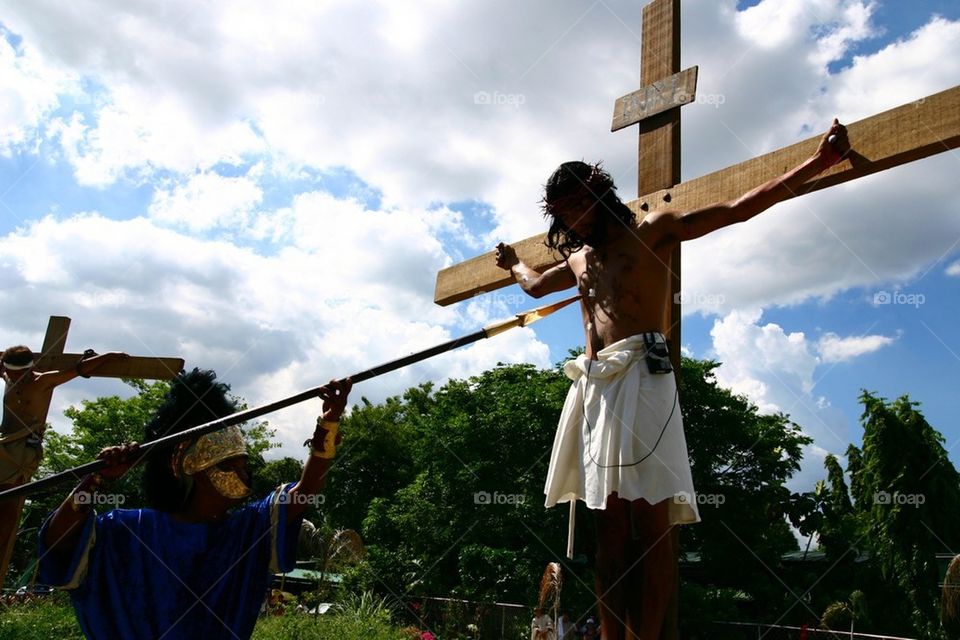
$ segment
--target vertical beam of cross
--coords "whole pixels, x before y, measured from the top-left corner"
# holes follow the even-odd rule
[[[681,108],[673,108],[640,121],[638,157],[638,197],[672,187],[680,182],[681,130]],[[641,70],[641,86],[645,87],[680,72],[680,0],[655,0],[644,7],[642,15]],[[680,368],[681,312],[679,294],[681,287],[681,250],[678,242],[670,257],[671,289],[670,301],[665,305],[662,326],[666,328],[670,353],[678,385]],[[675,527],[671,534],[675,546],[674,569],[674,587],[669,607],[661,632],[661,640],[675,640],[678,636],[679,568],[677,559],[679,536]]]
[[[69,317],[59,316],[51,316],[48,321],[48,325],[42,346],[41,354],[39,359],[47,359],[64,354],[66,338],[70,328],[71,320]],[[48,415],[54,389],[50,389],[43,397],[42,423],[45,424]]]
[[[672,187],[680,182],[681,126],[681,108],[673,108],[640,121],[638,160],[638,197]],[[680,0],[656,0],[644,7],[642,19],[641,85],[645,87],[680,71]],[[675,371],[679,372],[680,335],[681,321],[679,300],[681,268],[680,249],[679,243],[670,258],[671,286],[671,303],[665,306],[662,326],[666,328]]]

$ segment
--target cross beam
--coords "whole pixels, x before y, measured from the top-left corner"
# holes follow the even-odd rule
[[[852,150],[848,158],[804,185],[795,195],[799,195],[839,184],[960,147],[960,85],[847,125]],[[729,200],[797,165],[811,155],[819,142],[817,136],[669,188],[652,190],[628,204],[641,220],[647,213],[663,209],[690,210],[716,202]],[[435,303],[444,306],[513,284],[514,280],[509,273],[496,267],[493,251],[447,268],[438,273],[435,292]],[[559,263],[562,259],[543,245],[544,233],[513,244],[519,257],[535,270],[543,270]]]
[[[109,362],[98,367],[95,372],[91,373],[89,377],[118,378],[131,378],[157,380],[174,378],[179,371],[183,368],[184,360],[179,358],[132,356],[121,362]],[[65,353],[51,356],[45,355],[39,360],[35,369],[40,371],[72,369],[83,359],[83,354]]]

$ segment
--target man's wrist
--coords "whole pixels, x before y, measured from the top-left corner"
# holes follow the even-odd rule
[[[819,150],[809,159],[809,164],[813,167],[816,172],[816,175],[830,168],[833,164],[827,154],[824,153],[823,150]]]
[[[91,377],[89,374],[85,373],[81,370],[81,366],[89,359],[97,356],[97,353],[92,349],[86,349],[83,353],[80,360],[77,363],[75,367],[76,373],[82,377],[87,378]]]
[[[311,451],[311,457],[326,459],[331,459],[335,457],[336,453],[336,440],[339,429],[339,420],[326,420],[321,417],[317,421],[317,427],[312,438],[306,441],[305,445],[309,447]]]
[[[515,280],[520,283],[525,283],[529,281],[529,276],[521,273],[522,270],[520,268],[522,263],[518,262],[511,266],[510,271]]]
[[[69,502],[73,511],[79,513],[85,513],[89,512],[95,494],[98,490],[106,481],[100,473],[95,472],[84,477],[71,494]]]

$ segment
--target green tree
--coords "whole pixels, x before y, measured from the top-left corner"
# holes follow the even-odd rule
[[[407,390],[402,397],[389,398],[382,404],[372,404],[365,396],[342,421],[341,430],[343,438],[336,464],[332,467],[325,492],[327,499],[325,504],[335,527],[360,530],[370,502],[376,498],[389,498],[410,482],[415,475],[413,453],[414,424],[432,402],[429,397],[433,385],[427,384]]]
[[[852,491],[864,502],[856,504],[863,517],[863,530],[884,583],[895,588],[897,595],[889,599],[897,603],[916,633],[925,638],[939,638],[936,553],[955,549],[960,541],[960,477],[947,456],[943,436],[929,425],[915,404],[906,395],[891,402],[864,391],[862,395],[864,436],[857,474],[852,477]]]
[[[871,558],[865,567],[856,570],[856,580],[862,589],[860,609],[869,609],[869,623],[876,627],[872,630],[931,639],[942,637],[938,620],[938,573],[935,555],[956,548],[960,540],[960,475],[949,460],[942,435],[925,420],[916,403],[905,396],[891,402],[865,391],[859,397],[864,409],[861,419],[864,430],[862,449],[851,444],[846,452],[850,486],[848,491],[840,465],[832,455],[825,460],[830,487],[818,501],[821,543],[835,562],[844,561],[853,570],[851,558],[862,551]]]
[[[827,484],[818,483],[822,498],[819,505],[823,515],[819,536],[820,545],[831,562],[853,561],[858,553],[848,553],[857,552],[863,548],[863,544],[858,540],[860,532],[850,495],[844,476],[844,472],[835,455],[827,454],[824,464],[828,474]]]
[[[363,533],[370,554],[366,570],[355,577],[361,586],[397,595],[454,595],[471,599],[534,602],[540,576],[548,561],[564,562],[565,606],[589,608],[594,601],[591,571],[594,537],[592,513],[579,504],[577,523],[578,563],[565,563],[566,508],[543,509],[543,485],[559,414],[570,382],[558,369],[540,370],[530,365],[501,366],[467,380],[453,380],[437,390],[423,386],[380,405],[363,404],[343,424],[349,448],[333,473],[329,492],[334,500],[342,500],[341,487],[351,486],[348,513],[364,512]],[[757,602],[782,602],[784,593],[762,591],[770,582],[763,565],[776,566],[781,553],[797,547],[785,519],[789,494],[783,484],[798,469],[802,446],[810,441],[784,415],[761,416],[754,405],[718,386],[712,372],[718,363],[684,358],[682,373],[681,400],[697,490],[723,500],[700,504],[704,523],[682,529],[683,549],[703,552],[707,584],[713,591],[699,594],[697,602],[714,603],[728,611],[733,593],[746,590]],[[341,526],[352,522],[341,519],[338,506],[330,516]],[[371,479],[343,479],[361,470]],[[751,556],[748,546],[763,561],[743,562]],[[696,613],[708,619],[712,612],[697,609]]]
[[[719,365],[716,361],[682,358],[680,390],[685,430],[695,486],[702,502],[699,506],[702,522],[694,526],[681,528],[681,549],[699,553],[707,584],[720,588],[743,590],[751,595],[760,610],[784,610],[795,602],[792,596],[779,580],[770,580],[770,571],[778,571],[781,555],[798,547],[787,521],[791,503],[791,495],[785,484],[799,468],[803,446],[812,442],[785,414],[762,415],[745,397],[718,386],[714,372]]]
[[[539,370],[531,365],[500,366],[468,380],[452,380],[431,396],[414,395],[415,407],[403,412],[409,430],[410,457],[417,474],[393,496],[373,499],[363,525],[372,564],[395,593],[452,594],[473,599],[509,598],[527,602],[535,597],[540,574],[547,562],[561,557],[565,533],[565,510],[543,510],[542,489],[556,422],[569,381],[555,370]]]

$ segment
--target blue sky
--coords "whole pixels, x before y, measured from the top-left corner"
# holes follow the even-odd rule
[[[443,310],[432,303],[434,276],[440,268],[544,229],[537,205],[541,184],[555,166],[566,159],[604,160],[627,199],[635,194],[636,130],[608,132],[612,101],[636,88],[640,10],[632,2],[434,2],[411,6],[333,2],[313,7],[232,7],[225,3],[0,3],[2,93],[0,115],[0,300],[9,311],[0,317],[5,342],[39,344],[47,315],[69,315],[75,320],[68,346],[183,355],[190,366],[212,367],[254,405],[443,340],[533,304],[514,287]],[[695,356],[721,360],[720,381],[769,411],[786,410],[814,439],[795,488],[809,488],[822,474],[822,457],[860,439],[858,395],[862,387],[890,398],[907,393],[946,437],[953,461],[960,462],[955,384],[960,368],[956,290],[960,282],[958,156],[952,152],[779,206],[761,218],[689,244],[684,250],[684,347]],[[683,2],[683,65],[700,65],[699,95],[723,99],[684,107],[683,176],[694,177],[822,131],[835,115],[849,122],[954,86],[960,77],[960,6],[946,1],[787,0]],[[415,383],[472,375],[501,361],[551,365],[583,342],[577,311],[571,308],[537,325],[367,384],[357,392],[378,401]],[[287,454],[296,454],[316,407],[303,406],[272,416]],[[62,407],[93,395],[123,390],[111,381],[77,383],[58,392],[51,420],[63,427]]]

